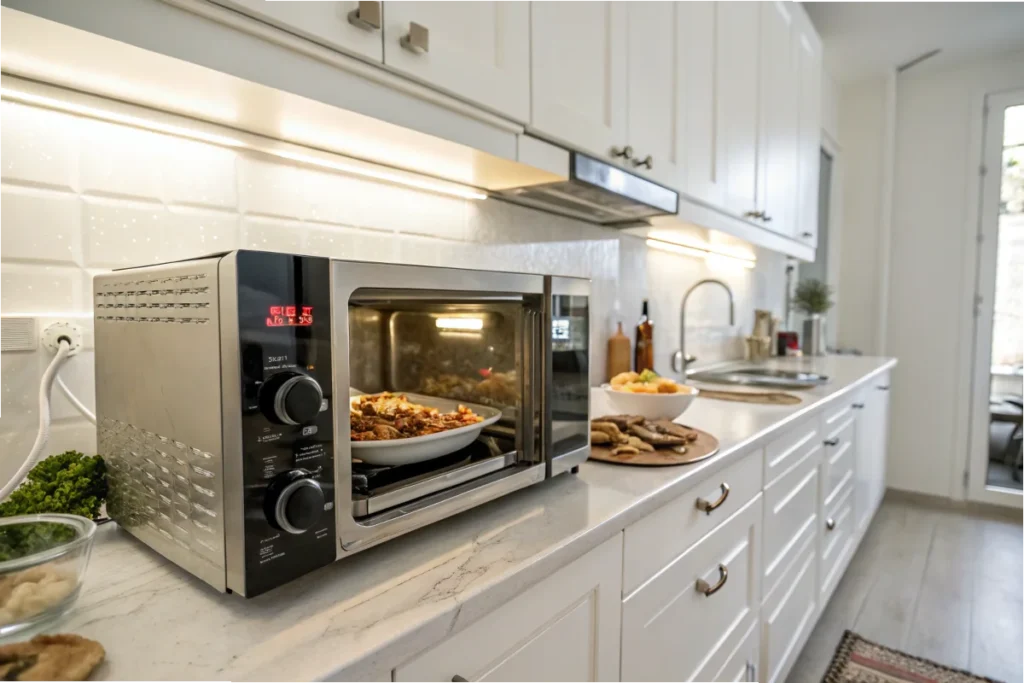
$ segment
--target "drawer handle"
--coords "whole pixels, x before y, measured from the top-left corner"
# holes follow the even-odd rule
[[[834,519],[829,517],[826,521],[825,525],[827,530],[830,531],[834,530],[836,523]]]
[[[643,160],[635,159],[631,160],[631,164],[632,164],[634,168],[645,167],[649,170],[653,168],[653,158],[651,155],[647,155]]]
[[[452,683],[468,683],[468,679],[465,678],[457,674],[451,678]]]
[[[717,592],[726,584],[728,577],[728,571],[727,566],[720,563],[718,567],[720,575],[719,580],[712,586],[702,579],[697,579],[696,584],[696,589],[707,597],[709,597]]]
[[[822,443],[827,446],[836,446],[840,443],[840,439],[838,437],[834,437],[826,440]]]
[[[381,2],[377,1],[362,1],[358,3],[358,7],[348,13],[347,18],[350,24],[366,31],[373,31],[381,29]]]
[[[633,159],[634,151],[630,144],[622,147],[613,146],[610,151],[612,157],[628,160]]]
[[[891,388],[890,387],[889,385],[880,385],[875,388],[882,391],[887,391]]]
[[[708,515],[723,504],[726,500],[730,492],[730,488],[728,484],[724,482],[720,485],[721,491],[721,495],[713,503],[701,498],[696,499],[696,508],[703,511]]]
[[[863,403],[856,403],[852,404],[852,409],[863,409],[865,408],[865,404]]]
[[[409,32],[401,37],[399,42],[402,47],[412,52],[419,54],[424,54],[429,52],[429,29],[426,27],[415,22],[410,22],[409,28]]]

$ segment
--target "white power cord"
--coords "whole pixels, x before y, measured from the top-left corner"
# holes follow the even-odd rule
[[[13,490],[17,488],[35,465],[49,438],[50,422],[50,395],[53,383],[60,368],[69,356],[71,352],[71,343],[62,337],[58,342],[58,347],[55,356],[43,374],[40,386],[39,399],[39,426],[35,442],[27,458],[15,474],[0,491],[0,501],[5,500]]]
[[[90,422],[95,425],[96,423],[96,416],[84,403],[73,394],[62,378],[58,375],[56,378],[56,384],[62,391],[67,400]]]

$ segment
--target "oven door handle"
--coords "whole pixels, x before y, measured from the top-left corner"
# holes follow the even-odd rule
[[[554,395],[553,380],[553,342],[552,338],[553,320],[553,279],[548,275],[544,280],[544,291],[541,326],[539,337],[541,350],[540,357],[541,379],[539,387],[540,391],[540,431],[541,453],[545,466],[545,478],[551,478],[553,467],[553,409],[552,400]]]

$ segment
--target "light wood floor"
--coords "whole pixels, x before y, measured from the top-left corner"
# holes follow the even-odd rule
[[[790,674],[789,683],[820,682],[844,630],[849,628],[867,639],[973,673],[1009,683],[1023,681],[1024,635],[1022,628],[1024,563],[1021,523],[954,510],[944,510],[886,498]]]

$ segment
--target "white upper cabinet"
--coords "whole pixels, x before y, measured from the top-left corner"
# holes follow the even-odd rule
[[[626,3],[616,2],[531,2],[531,51],[532,107],[531,126],[537,133],[608,161],[613,147],[620,148],[627,146],[627,40]]]
[[[817,245],[822,102],[822,44],[805,13],[800,9],[797,13],[797,77],[799,91],[798,138],[797,222],[794,228],[794,237],[813,246]]]
[[[522,122],[530,120],[530,4],[523,2],[391,2],[384,2],[384,63],[389,67],[414,78]],[[319,4],[315,3],[274,3],[279,4]]]
[[[796,227],[799,138],[799,91],[797,77],[797,64],[795,16],[796,4],[776,0],[761,4],[761,51],[760,126],[758,141],[758,206],[763,215],[759,218],[767,228],[784,235],[793,236]]]
[[[277,2],[266,0],[214,0],[219,4],[231,8],[319,43],[378,63],[383,61],[381,13],[381,2],[352,2],[342,1],[320,2]],[[365,14],[360,21],[360,13]]]
[[[685,11],[685,3],[669,2],[629,2],[627,6],[628,44],[628,76],[627,80],[628,122],[627,140],[634,153],[627,166],[673,188],[681,187],[683,179],[682,157],[683,87],[680,58],[684,43],[682,16]]]
[[[717,5],[716,42],[717,132],[722,153],[721,170],[724,189],[722,208],[736,216],[744,216],[757,211],[756,175],[757,171],[759,63],[759,2],[722,2]]]
[[[680,74],[683,84],[683,120],[680,128],[684,154],[683,173],[679,186],[680,190],[691,196],[714,206],[721,206],[724,193],[721,138],[717,124],[718,96],[716,85],[716,63],[720,33],[717,28],[719,2],[680,2],[675,3],[681,18],[679,51],[681,56]]]

